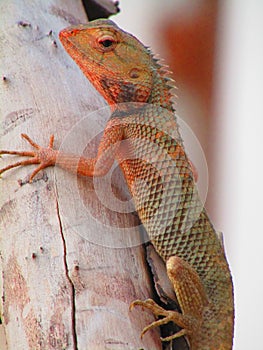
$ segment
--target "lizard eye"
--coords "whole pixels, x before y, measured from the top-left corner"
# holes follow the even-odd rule
[[[105,39],[105,40],[100,41],[100,45],[101,44],[105,47],[110,47],[114,42],[113,41],[109,39]]]
[[[104,51],[109,51],[113,50],[117,43],[115,38],[111,36],[107,35],[108,36],[104,36],[98,39],[99,47]]]

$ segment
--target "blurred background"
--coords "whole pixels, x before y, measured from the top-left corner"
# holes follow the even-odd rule
[[[122,28],[138,37],[144,44],[149,46],[164,59],[174,73],[177,87],[177,114],[187,122],[201,143],[208,164],[209,178],[209,187],[206,205],[217,230],[223,232],[227,256],[233,275],[235,292],[236,316],[234,350],[263,349],[261,337],[263,332],[263,322],[261,318],[263,311],[263,245],[261,217],[263,217],[262,193],[263,109],[263,2],[259,0],[246,1],[242,0],[132,0],[121,0],[120,5],[121,12],[112,18]]]
[[[174,73],[177,88],[177,113],[192,129],[200,142],[207,161],[209,174],[209,185],[206,205],[211,218],[217,230],[223,232],[226,252],[234,280],[236,312],[234,350],[262,350],[263,322],[261,318],[263,310],[263,231],[261,220],[263,216],[262,192],[263,148],[263,0],[126,0],[125,0],[119,0],[121,12],[112,18],[121,28],[133,34],[162,57]]]

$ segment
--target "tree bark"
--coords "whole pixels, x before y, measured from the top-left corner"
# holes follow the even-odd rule
[[[1,332],[5,332],[7,349],[115,349],[161,349],[158,330],[151,331],[140,341],[140,330],[155,319],[151,314],[140,310],[129,311],[129,303],[136,298],[145,299],[151,295],[151,286],[144,260],[144,250],[138,245],[140,240],[138,226],[133,215],[115,212],[107,207],[108,193],[98,193],[99,185],[93,185],[91,179],[79,179],[58,169],[47,169],[37,175],[32,184],[28,184],[28,174],[35,168],[30,166],[11,170],[2,176],[0,205],[1,297],[1,316],[3,323]],[[55,147],[69,147],[72,152],[83,148],[85,138],[95,140],[90,147],[94,152],[100,130],[108,112],[107,108],[101,112],[88,116],[92,111],[105,106],[105,102],[86,79],[58,42],[58,32],[68,25],[87,22],[80,1],[39,0],[35,1],[10,0],[0,3],[0,43],[2,80],[0,86],[1,149],[32,149],[19,135],[25,133],[42,146],[47,145],[50,134],[55,134]],[[112,189],[119,200],[127,200],[123,179],[118,172],[114,172]],[[18,159],[11,157],[2,157],[0,168]]]

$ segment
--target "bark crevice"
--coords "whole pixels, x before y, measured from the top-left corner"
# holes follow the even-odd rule
[[[63,258],[65,270],[65,274],[70,286],[71,311],[72,329],[73,344],[73,348],[74,350],[78,350],[77,340],[76,321],[76,310],[75,297],[76,293],[74,284],[70,276],[67,260],[67,246],[66,241],[63,230],[61,218],[60,213],[58,200],[56,198],[56,208],[59,225],[60,232],[62,240],[63,248],[64,252],[63,253]]]

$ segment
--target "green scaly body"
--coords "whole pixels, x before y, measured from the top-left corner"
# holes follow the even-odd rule
[[[91,159],[61,153],[53,149],[53,136],[48,148],[40,147],[26,135],[22,135],[34,148],[33,152],[0,150],[0,154],[8,154],[33,157],[25,161],[14,163],[0,170],[0,174],[12,168],[22,165],[39,164],[32,174],[30,180],[42,169],[55,164],[70,171],[77,171],[78,175],[91,176],[101,176],[110,168],[115,158],[118,160],[132,194],[137,211],[156,250],[167,265],[167,273],[173,285],[182,313],[165,311],[152,302],[135,301],[133,305],[143,305],[156,314],[164,316],[163,322],[169,318],[184,329],[175,336],[187,335],[191,350],[232,350],[234,316],[233,291],[231,276],[221,242],[207,215],[199,197],[194,179],[192,166],[187,157],[179,131],[171,100],[172,96],[171,81],[165,70],[147,49],[136,38],[122,30],[109,20],[97,20],[85,25],[79,25],[65,29],[60,34],[60,40],[69,54],[76,62],[90,81],[108,102],[112,110],[112,116],[105,129],[98,151],[97,158]],[[151,328],[161,323],[152,323]]]
[[[119,161],[135,203],[136,209],[156,250],[165,262],[172,256],[177,256],[189,263],[199,276],[209,303],[204,307],[202,324],[197,332],[189,336],[192,350],[228,350],[232,349],[233,327],[233,292],[231,276],[222,245],[199,198],[192,172],[192,168],[184,150],[172,104],[171,79],[167,76],[166,71],[153,56],[136,38],[120,29],[110,20],[97,20],[85,25],[68,28],[61,33],[61,40],[65,48],[91,82],[104,97],[112,107],[113,113],[110,122],[119,133],[118,140],[126,140],[127,144],[116,152],[115,156]],[[116,132],[112,130],[101,143],[106,151],[111,137]]]

